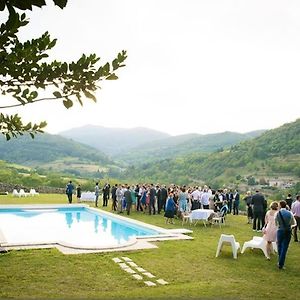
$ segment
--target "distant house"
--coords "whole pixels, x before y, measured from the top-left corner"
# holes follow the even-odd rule
[[[275,179],[269,179],[269,186],[273,187],[284,188],[288,188],[292,187],[294,183],[293,182],[292,180]]]

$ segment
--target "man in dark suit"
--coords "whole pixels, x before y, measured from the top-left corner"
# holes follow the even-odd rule
[[[233,196],[233,213],[234,215],[238,215],[239,213],[239,207],[240,199],[240,195],[238,191],[239,190],[235,190],[235,192]]]
[[[131,214],[130,213],[132,202],[131,193],[128,186],[126,186],[124,194],[125,199],[126,203],[126,207],[127,215]]]
[[[166,199],[167,201],[168,196],[168,192],[165,185],[161,188],[161,196],[162,208],[165,212]]]
[[[149,196],[150,196],[149,212],[150,216],[151,215],[151,211],[153,211],[153,215],[155,215],[156,210],[155,208],[156,192],[156,191],[153,184],[151,184]]]
[[[113,186],[111,190],[112,204],[112,210],[115,211],[117,210],[117,201],[116,194],[117,186],[119,185],[115,184],[115,186]]]
[[[266,204],[265,197],[257,190],[255,194],[252,196],[253,214],[253,228],[254,232],[256,230],[259,232],[261,232],[264,221],[263,221],[265,202]]]

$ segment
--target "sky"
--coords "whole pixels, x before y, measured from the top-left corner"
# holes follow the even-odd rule
[[[62,10],[49,1],[47,6],[27,13],[31,22],[21,34],[23,39],[32,39],[49,30],[52,37],[58,39],[56,46],[49,54],[54,59],[70,61],[76,60],[83,54],[97,53],[102,62],[112,61],[121,50],[127,50],[128,55],[125,68],[117,72],[120,79],[101,83],[101,90],[97,91],[97,104],[89,100],[84,101],[84,106],[76,105],[67,111],[61,102],[32,104],[19,109],[4,111],[8,113],[18,113],[27,121],[48,121],[46,132],[55,133],[88,124],[110,127],[132,128],[137,127],[147,127],[174,135],[193,133],[204,134],[231,131],[242,133],[260,129],[271,129],[296,120],[300,115],[300,1],[272,0],[124,0],[69,0],[66,8]]]

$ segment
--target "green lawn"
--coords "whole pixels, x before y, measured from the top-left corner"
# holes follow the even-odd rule
[[[157,242],[157,249],[99,254],[65,255],[54,249],[14,251],[4,254],[0,254],[0,298],[27,298],[92,299],[127,298],[131,299],[180,298],[269,299],[298,299],[300,272],[299,262],[300,244],[291,242],[286,262],[286,270],[281,271],[276,268],[277,256],[272,256],[271,261],[267,261],[260,250],[248,250],[243,254],[239,254],[237,260],[233,260],[230,247],[225,247],[221,255],[215,259],[215,254],[220,233],[234,234],[236,238],[242,245],[254,235],[251,228],[246,224],[246,216],[228,216],[226,226],[221,229],[217,226],[204,228],[203,225],[192,226],[194,240],[172,241]],[[146,287],[143,283],[132,278],[112,261],[112,257],[128,256],[137,264],[155,275],[169,282],[167,286]],[[0,204],[33,203],[67,203],[66,195],[41,195],[37,197],[23,198],[14,198],[10,196],[0,196]],[[172,228],[182,227],[178,219],[175,225],[165,225],[163,216],[158,215],[152,216],[135,213],[129,217],[163,227]],[[189,224],[184,227],[190,228]]]

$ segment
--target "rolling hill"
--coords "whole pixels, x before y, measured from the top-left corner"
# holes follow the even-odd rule
[[[261,134],[265,131],[263,130],[246,133],[244,134],[232,132],[227,132],[203,135],[197,134],[189,134],[170,137],[153,142],[148,142],[130,150],[130,151],[118,154],[113,156],[114,160],[125,162],[129,164],[135,164],[170,158],[174,158],[194,153],[209,153],[222,150],[238,143],[242,141],[251,139]]]
[[[193,182],[216,182],[218,186],[226,182],[235,182],[253,176],[260,178],[271,176],[282,176],[287,175],[292,177],[300,182],[300,118],[294,122],[286,124],[278,128],[267,131],[252,140],[248,140],[232,146],[228,149],[209,154],[198,152],[172,159],[168,158],[155,162],[147,162],[129,167],[123,175],[126,178],[131,177],[140,182],[145,181],[173,182],[181,184]]]
[[[231,146],[245,140],[253,138],[261,134],[264,130],[250,132],[244,134],[232,132],[227,132],[203,135],[199,134],[188,134],[175,136],[171,136],[165,133],[142,127],[129,129],[115,128],[109,128],[98,126],[87,125],[82,127],[72,129],[59,133],[65,137],[71,139],[98,149],[105,153],[115,160],[122,164],[134,164],[149,161],[153,161],[165,158],[173,158],[195,152],[207,153]]]
[[[106,155],[98,150],[86,145],[78,143],[60,136],[45,133],[38,135],[33,139],[28,136],[22,136],[16,139],[12,139],[8,141],[3,137],[0,138],[0,160],[16,163],[22,165],[45,170],[57,171],[69,173],[74,173],[84,175],[92,174],[99,171],[104,171],[116,164]]]
[[[108,128],[100,126],[86,125],[86,126],[75,128],[65,131],[58,133],[62,136],[79,142],[93,147],[111,156],[125,152],[127,153],[130,149],[137,147],[137,146],[149,141],[157,141],[171,136],[162,132],[146,128],[141,127],[129,129],[119,128]]]

